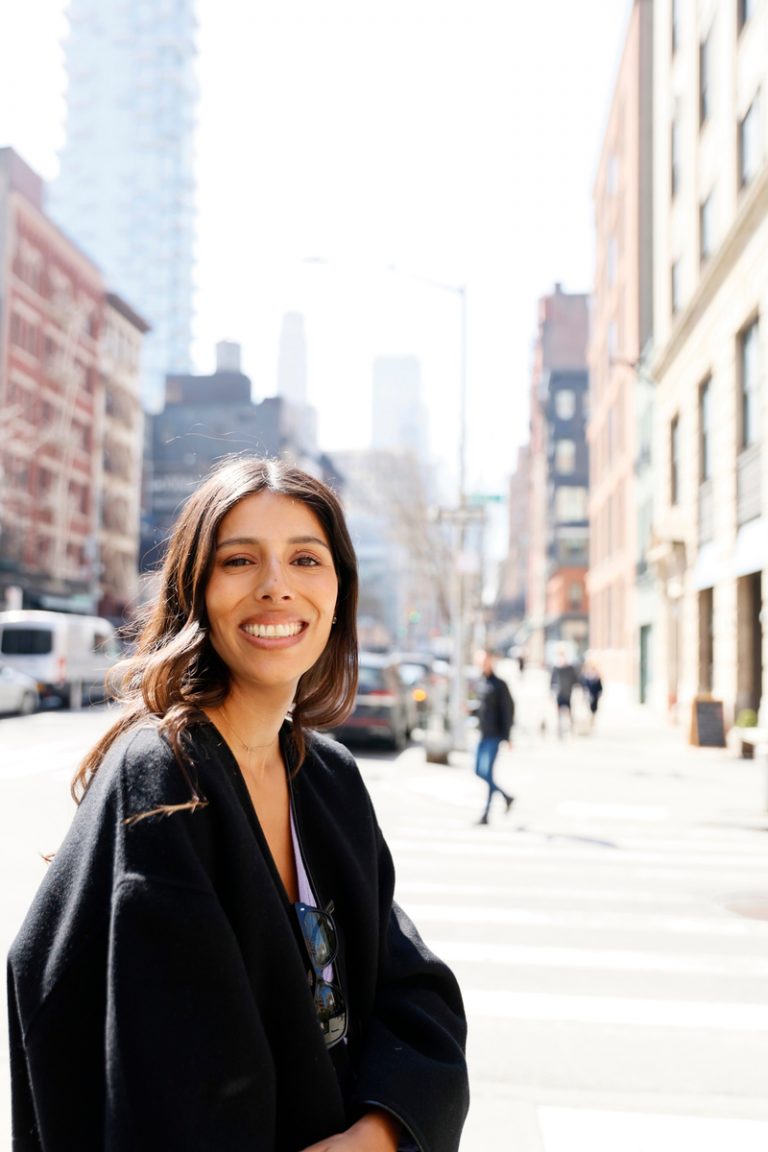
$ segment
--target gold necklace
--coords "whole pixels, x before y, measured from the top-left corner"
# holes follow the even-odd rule
[[[250,745],[244,740],[234,728],[231,722],[225,713],[222,708],[218,714],[223,717],[227,726],[246,752],[250,753],[274,746],[274,739],[264,744]]]

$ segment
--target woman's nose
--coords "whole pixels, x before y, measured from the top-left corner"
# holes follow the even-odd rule
[[[265,562],[259,569],[259,578],[257,588],[257,595],[262,599],[290,599],[292,595],[288,573],[285,567],[277,557]]]

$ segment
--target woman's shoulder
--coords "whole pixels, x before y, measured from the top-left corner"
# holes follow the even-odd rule
[[[328,771],[346,774],[359,775],[359,768],[355,757],[347,747],[327,734],[319,731],[313,731],[306,734],[306,740],[307,760],[319,765]]]
[[[83,803],[100,804],[116,802],[125,815],[146,811],[162,805],[180,804],[190,799],[190,774],[197,775],[194,752],[190,754],[188,767],[184,771],[178,757],[157,721],[150,718],[138,723],[117,735],[107,751],[87,790]]]
[[[351,751],[344,745],[325,733],[313,731],[306,734],[306,756],[298,777],[311,780],[317,789],[330,791],[341,790],[348,796],[356,795],[367,798],[367,791],[357,762]]]

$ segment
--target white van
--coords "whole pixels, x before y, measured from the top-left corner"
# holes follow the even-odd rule
[[[72,707],[79,707],[81,703],[105,698],[105,675],[121,656],[116,630],[108,620],[99,617],[40,610],[0,610],[0,662],[31,675],[37,682],[40,699],[52,702],[56,700]]]

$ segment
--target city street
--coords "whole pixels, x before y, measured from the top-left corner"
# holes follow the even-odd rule
[[[496,778],[517,798],[508,816],[499,800],[488,827],[477,826],[485,787],[473,776],[471,751],[453,753],[450,766],[429,765],[417,745],[398,755],[361,753],[359,758],[397,865],[399,898],[432,948],[454,966],[465,996],[470,1028],[469,1055],[473,1100],[461,1152],[763,1152],[768,1146],[768,772],[764,760],[741,760],[733,748],[690,748],[685,724],[675,728],[613,698],[608,684],[594,731],[556,739],[545,673],[532,668],[521,675],[504,664],[518,707],[513,749],[501,751]],[[99,710],[0,720],[0,856],[4,876],[0,920],[3,947],[6,951],[45,867],[40,855],[55,849],[72,813],[67,783],[80,753],[106,725],[107,714]],[[2,1147],[8,1146],[7,1053],[3,1046]]]

